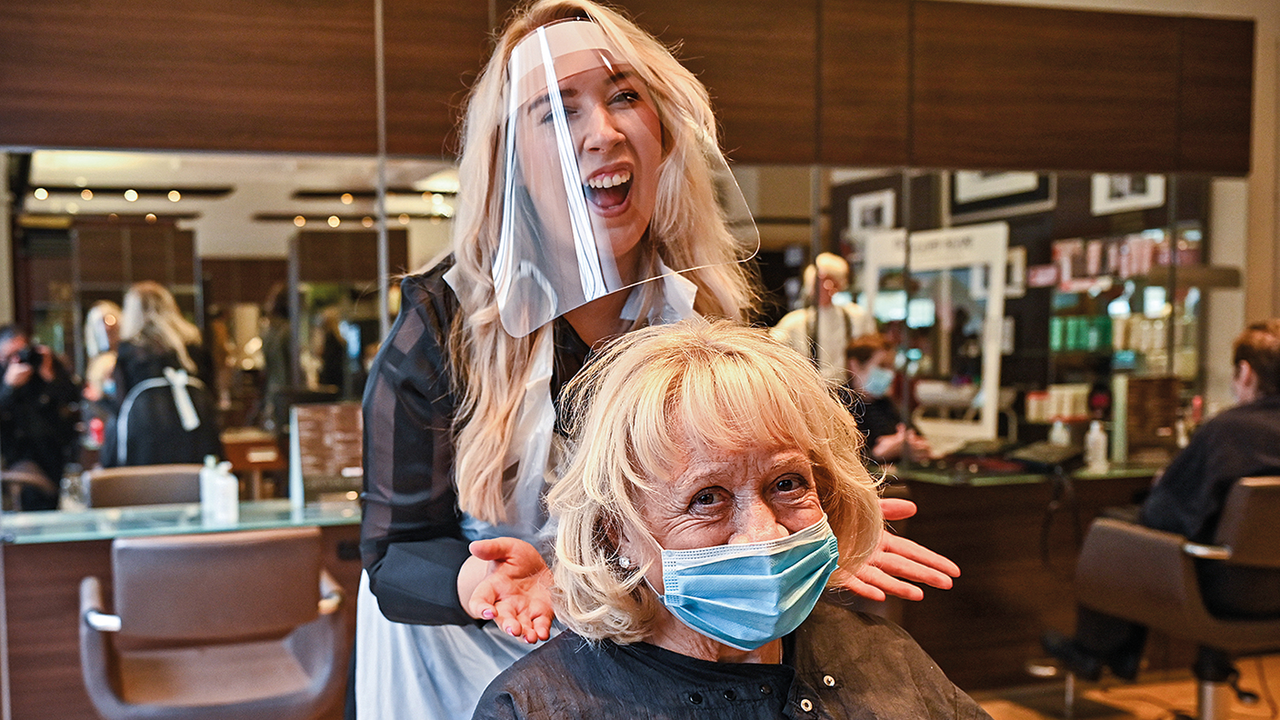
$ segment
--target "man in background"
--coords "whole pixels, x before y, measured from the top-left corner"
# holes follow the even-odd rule
[[[844,383],[847,377],[845,351],[848,344],[853,339],[876,331],[874,318],[862,307],[852,302],[836,305],[833,301],[835,295],[846,290],[848,286],[849,265],[843,258],[831,253],[820,253],[804,272],[804,306],[785,315],[770,332],[774,338],[790,346],[798,352],[811,358],[825,378],[835,383]]]
[[[48,347],[30,343],[26,334],[14,325],[0,326],[0,451],[6,471],[23,478],[19,501],[23,510],[57,509],[59,485],[65,467],[77,445],[80,391],[65,367]]]
[[[1232,387],[1238,405],[1224,411],[1198,428],[1188,444],[1159,476],[1139,512],[1138,521],[1144,526],[1181,535],[1196,543],[1212,543],[1227,494],[1240,478],[1280,475],[1280,318],[1251,324],[1235,339],[1233,355],[1234,369]],[[1069,638],[1050,632],[1043,637],[1044,648],[1082,678],[1096,680],[1105,665],[1118,677],[1131,680],[1136,675],[1146,639],[1146,627],[1079,607],[1075,637]],[[1214,615],[1236,617],[1270,617],[1280,613],[1280,573],[1260,570],[1200,563],[1197,568],[1207,607]]]

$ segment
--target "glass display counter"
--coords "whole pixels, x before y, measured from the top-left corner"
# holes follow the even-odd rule
[[[0,539],[6,544],[32,544],[114,539],[120,537],[265,529],[295,526],[330,526],[359,524],[360,510],[358,501],[316,503],[297,509],[292,508],[288,499],[241,502],[238,522],[231,525],[213,525],[202,522],[201,509],[199,503],[88,509],[77,511],[54,511],[7,513],[0,515]]]

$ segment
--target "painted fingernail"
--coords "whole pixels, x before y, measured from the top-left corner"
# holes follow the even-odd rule
[[[487,610],[482,611],[482,618],[492,620],[495,616],[494,611],[490,609],[485,609]]]
[[[516,635],[515,631],[511,628],[506,626],[505,631],[514,636]]]

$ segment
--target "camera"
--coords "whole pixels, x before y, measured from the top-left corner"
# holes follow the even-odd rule
[[[16,362],[34,366],[38,366],[43,360],[41,351],[37,345],[32,344],[23,348],[17,353]]]

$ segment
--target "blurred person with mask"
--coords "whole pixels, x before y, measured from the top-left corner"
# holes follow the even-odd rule
[[[76,445],[78,430],[80,391],[66,367],[50,348],[30,342],[25,332],[13,325],[0,326],[0,361],[3,365],[0,387],[0,450],[6,470],[21,473],[32,481],[23,483],[19,502],[23,510],[57,509],[60,479]]]
[[[843,384],[847,377],[844,360],[844,351],[849,342],[855,338],[876,331],[875,321],[867,310],[852,302],[837,305],[832,301],[835,295],[845,291],[848,286],[849,265],[842,257],[831,253],[820,253],[804,272],[804,307],[789,312],[774,326],[771,335],[813,361],[827,380]]]
[[[893,398],[893,391],[897,377],[894,367],[894,348],[891,342],[882,335],[874,333],[855,338],[849,342],[846,350],[847,368],[849,375],[843,394],[864,438],[863,455],[869,460],[880,463],[901,460],[905,455],[912,461],[923,461],[931,458],[932,450],[927,440],[903,422],[898,401]]]

